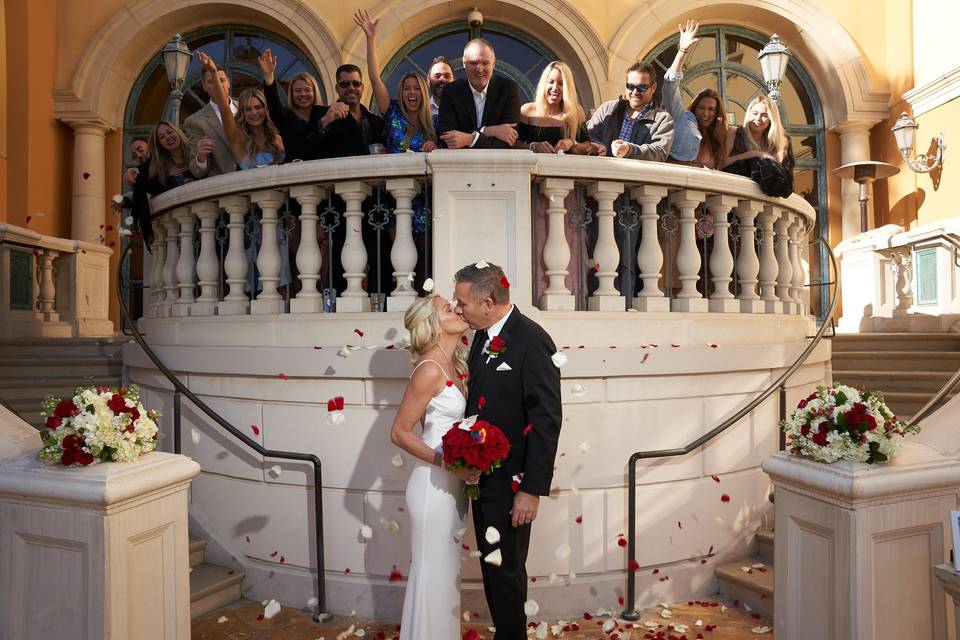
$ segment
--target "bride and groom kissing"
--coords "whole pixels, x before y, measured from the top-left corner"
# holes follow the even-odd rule
[[[460,592],[461,540],[466,528],[467,502],[463,484],[479,482],[480,498],[471,501],[476,539],[482,559],[499,548],[500,562],[480,561],[485,595],[496,631],[493,640],[521,640],[526,638],[527,576],[525,566],[532,524],[536,517],[541,497],[549,494],[562,419],[559,370],[550,359],[557,349],[544,329],[510,303],[509,284],[500,266],[480,261],[457,271],[453,302],[433,293],[416,301],[405,313],[404,324],[410,334],[410,349],[415,365],[391,429],[391,440],[419,460],[407,483],[405,496],[411,523],[411,559],[400,629],[400,640],[454,640],[460,637]],[[501,466],[488,474],[444,465],[441,438],[454,424],[474,415],[500,428],[510,442],[509,453]],[[476,330],[468,354],[463,337],[468,329]]]

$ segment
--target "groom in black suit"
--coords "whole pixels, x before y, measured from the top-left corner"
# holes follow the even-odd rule
[[[532,522],[537,516],[540,497],[549,495],[562,420],[559,370],[551,359],[557,348],[542,327],[522,314],[509,300],[509,284],[499,266],[482,262],[463,267],[455,276],[456,312],[476,331],[469,357],[467,416],[476,415],[502,430],[510,442],[510,451],[502,467],[480,479],[480,498],[472,503],[475,531],[479,547],[484,556],[499,547],[503,558],[500,566],[481,561],[485,594],[496,629],[494,640],[525,640],[527,636],[524,603],[527,599],[527,575],[525,567]],[[499,545],[486,542],[485,531],[491,525],[501,533]]]
[[[439,108],[439,127],[437,133],[442,143],[449,149],[472,148],[490,148],[505,149],[512,148],[517,139],[516,126],[520,119],[521,100],[519,86],[511,79],[493,75],[496,60],[492,44],[479,38],[470,41],[464,48],[463,57],[466,79],[456,80],[444,88]]]

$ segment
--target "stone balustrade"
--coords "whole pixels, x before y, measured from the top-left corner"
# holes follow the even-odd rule
[[[0,335],[13,338],[28,337],[101,337],[113,335],[113,325],[109,318],[110,248],[101,245],[49,236],[15,225],[0,222],[0,273],[4,274],[4,281],[0,288]]]
[[[716,312],[806,315],[810,301],[805,287],[806,236],[814,224],[814,209],[800,197],[766,198],[748,179],[712,171],[662,163],[538,154],[527,151],[442,151],[433,153],[344,158],[261,168],[194,182],[154,198],[153,262],[147,269],[149,292],[144,315],[149,318],[403,310],[417,297],[415,286],[428,276],[443,284],[451,281],[455,269],[475,257],[502,263],[511,281],[514,301],[544,310]],[[433,218],[424,243],[413,233],[412,217],[418,213]],[[337,293],[331,276],[339,264],[346,283]],[[388,257],[374,247],[392,245]],[[426,273],[415,273],[419,262]]]

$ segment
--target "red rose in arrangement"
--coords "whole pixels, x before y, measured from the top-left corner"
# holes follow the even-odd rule
[[[510,444],[502,430],[486,421],[473,416],[454,424],[442,438],[443,460],[448,466],[458,469],[474,468],[488,475],[501,466],[509,452]],[[472,500],[479,498],[479,485],[468,485],[464,489],[465,495]]]

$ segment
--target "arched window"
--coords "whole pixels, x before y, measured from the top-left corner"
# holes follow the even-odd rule
[[[757,54],[769,38],[759,33],[733,26],[706,26],[699,30],[700,41],[688,57],[682,87],[687,105],[699,91],[707,87],[716,89],[723,98],[730,124],[743,123],[746,106],[755,95],[766,91]],[[823,110],[812,81],[801,65],[791,57],[781,89],[780,114],[786,130],[791,139],[796,165],[794,176],[794,190],[808,201],[817,212],[817,224],[811,238],[827,237],[828,231]],[[676,57],[679,35],[659,43],[645,58],[657,66],[661,78]],[[811,254],[810,277],[812,281],[824,280],[828,267],[826,252],[818,245],[818,253]],[[815,293],[810,297],[819,318],[828,306],[828,289],[821,286],[819,297]],[[658,88],[657,100],[662,86]]]
[[[249,87],[261,86],[261,75],[257,58],[268,47],[278,59],[276,76],[280,86],[281,98],[285,101],[289,78],[301,71],[307,71],[317,77],[321,91],[321,100],[326,103],[322,80],[310,60],[299,48],[278,35],[246,26],[226,26],[198,30],[185,35],[184,39],[191,51],[202,50],[227,72],[231,82],[231,93],[236,96]],[[141,72],[128,99],[124,119],[124,146],[125,166],[130,164],[125,151],[134,138],[147,138],[153,127],[162,117],[170,87],[158,52]],[[201,85],[201,65],[195,57],[188,67],[183,100],[180,109],[180,123],[204,106],[208,99]]]
[[[485,22],[481,31],[471,29],[463,23],[453,23],[431,29],[414,38],[397,52],[383,69],[384,82],[393,97],[401,76],[411,71],[426,76],[434,58],[441,55],[446,57],[457,75],[463,69],[462,58],[463,47],[471,38],[482,37],[492,43],[496,54],[495,74],[511,78],[519,84],[523,100],[531,102],[540,75],[548,63],[559,58],[536,38],[513,27],[493,22]]]

